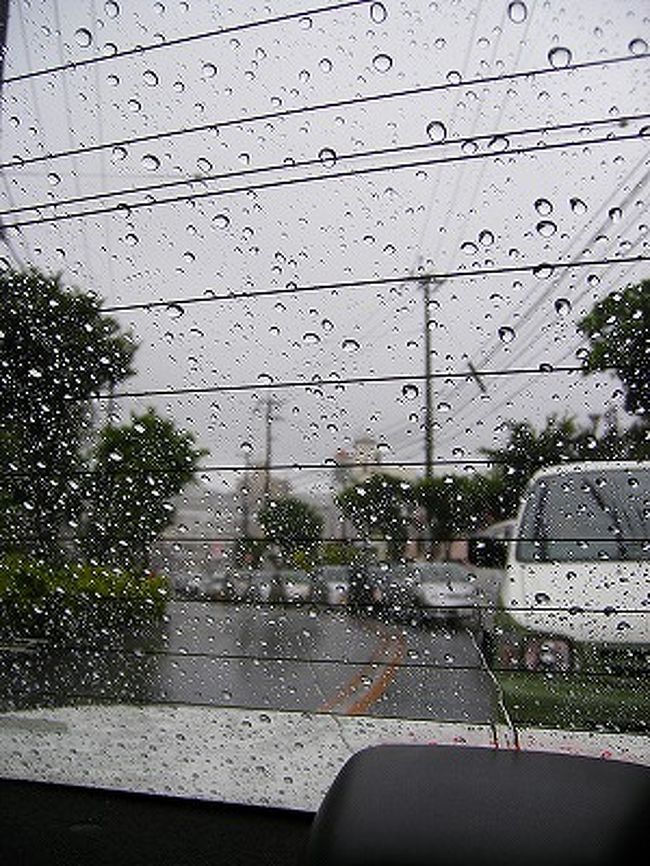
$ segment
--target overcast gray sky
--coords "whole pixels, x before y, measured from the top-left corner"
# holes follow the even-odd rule
[[[574,2],[371,2],[242,29],[238,26],[309,9],[309,2],[232,3],[75,0],[11,3],[5,77],[154,44],[161,48],[6,83],[2,112],[3,207],[7,209],[114,191],[124,194],[80,204],[6,214],[6,223],[143,201],[149,206],[9,229],[8,236],[21,260],[63,274],[65,282],[97,290],[112,305],[341,283],[341,288],[224,300],[116,314],[139,338],[138,376],[123,385],[126,391],[271,384],[281,406],[274,427],[274,459],[281,463],[322,462],[363,434],[378,438],[387,461],[423,458],[423,313],[421,288],[397,280],[420,269],[456,275],[437,286],[430,312],[434,372],[467,373],[469,363],[490,371],[576,363],[575,322],[599,296],[647,274],[646,263],[471,274],[548,262],[610,260],[647,254],[648,118],[634,117],[648,110],[648,4],[634,0]],[[436,459],[471,458],[503,439],[499,426],[504,418],[529,418],[540,424],[550,412],[575,414],[582,419],[620,402],[613,379],[556,373],[486,377],[483,398],[472,379],[436,378],[434,385]],[[248,447],[255,462],[264,456],[264,418],[254,411],[271,391],[255,389],[117,401],[123,414],[152,403],[194,433],[214,464],[242,464]],[[282,388],[281,382],[405,376],[407,380]],[[291,479],[301,491],[328,475],[302,472]],[[219,28],[237,28],[209,38],[168,43]],[[438,89],[381,99],[371,97],[433,85]],[[182,180],[187,184],[129,194],[125,191]],[[167,137],[165,133],[214,124],[216,129]],[[633,58],[583,69],[581,63]],[[27,161],[70,149],[75,155]],[[316,105],[351,100],[350,104],[315,110]],[[354,284],[383,279],[382,286]]]

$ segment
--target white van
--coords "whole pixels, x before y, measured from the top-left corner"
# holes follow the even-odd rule
[[[571,702],[574,718],[598,724],[618,724],[645,717],[645,727],[650,726],[650,462],[582,462],[546,468],[533,475],[520,507],[502,584],[492,643],[492,665],[503,687],[507,705],[524,718],[540,722],[556,720],[563,701]]]

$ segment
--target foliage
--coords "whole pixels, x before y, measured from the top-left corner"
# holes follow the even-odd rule
[[[241,536],[236,539],[234,544],[233,555],[234,564],[239,567],[245,567],[260,568],[268,545],[267,540],[248,536]]]
[[[84,550],[94,561],[142,571],[148,566],[150,548],[153,541],[173,521],[174,509],[171,500],[194,475],[199,459],[207,452],[194,446],[194,438],[190,433],[178,431],[171,421],[162,418],[151,408],[141,415],[132,414],[130,423],[120,426],[107,426],[100,433],[99,440],[93,451],[93,462],[89,486],[89,506],[82,534]]]
[[[408,534],[408,515],[410,500],[410,487],[408,483],[396,477],[383,473],[370,476],[362,485],[351,485],[336,496],[336,503],[345,518],[350,520],[364,540],[381,539],[387,543],[387,556],[390,561],[397,561],[402,557]]]
[[[323,544],[321,548],[320,557],[321,564],[326,565],[350,565],[356,562],[358,558],[359,552],[351,543],[342,541],[331,541]]]
[[[641,416],[647,425],[650,415],[650,280],[646,280],[635,286],[630,286],[619,292],[614,292],[595,305],[591,312],[578,323],[578,329],[589,339],[590,349],[585,362],[585,373],[613,368],[625,387],[625,411]]]
[[[277,546],[283,559],[288,563],[299,552],[313,556],[322,532],[323,518],[313,506],[297,497],[287,496],[271,500],[259,510],[258,518],[267,542]]]
[[[508,441],[503,448],[481,450],[496,464],[491,474],[499,488],[495,501],[496,519],[503,519],[515,516],[522,495],[531,476],[541,468],[573,460],[593,458],[594,454],[588,454],[587,440],[572,418],[552,416],[547,419],[545,427],[538,432],[529,421],[508,421],[505,426],[508,431]]]
[[[121,332],[116,321],[102,313],[100,300],[92,295],[63,287],[59,277],[49,277],[35,270],[20,272],[6,268],[0,272],[0,396],[0,464],[3,474],[0,496],[0,543],[5,551],[28,551],[53,561],[62,557],[61,536],[66,525],[78,515],[82,503],[78,472],[82,464],[81,449],[90,429],[90,397],[101,389],[115,384],[133,374],[131,363],[136,346],[131,336]]]
[[[413,500],[424,509],[428,519],[430,536],[433,541],[447,541],[457,536],[471,532],[492,522],[499,508],[498,502],[499,486],[492,476],[478,474],[469,477],[450,475],[419,480],[413,487]]]
[[[159,615],[162,611],[168,591],[167,579],[159,575],[130,572],[84,564],[54,566],[46,562],[17,554],[11,554],[0,560],[0,601],[28,610],[39,604],[43,605],[52,602],[74,608],[82,603],[112,600],[126,602]]]

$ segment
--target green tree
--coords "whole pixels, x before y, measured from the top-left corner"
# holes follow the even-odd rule
[[[313,506],[297,497],[285,496],[280,498],[271,500],[260,509],[258,519],[268,543],[277,546],[284,562],[290,562],[296,558],[310,561],[314,559],[323,528],[323,518]]]
[[[552,416],[547,419],[545,427],[539,431],[528,421],[508,421],[505,425],[508,431],[508,440],[503,448],[481,450],[496,463],[492,473],[493,482],[496,488],[492,493],[492,504],[496,511],[495,518],[506,519],[514,516],[527,483],[533,473],[544,467],[573,460],[594,459],[598,456],[591,446],[590,436],[580,429],[573,418]]]
[[[647,426],[650,415],[650,280],[644,280],[640,284],[628,287],[621,291],[612,293],[594,306],[590,313],[578,323],[578,330],[588,338],[590,347],[585,363],[585,373],[614,369],[625,390],[625,409],[630,413],[640,416]]]
[[[172,500],[193,477],[199,460],[207,451],[195,447],[192,433],[178,431],[170,420],[162,418],[150,407],[143,415],[132,414],[130,423],[119,426],[108,425],[100,431],[99,440],[93,451],[93,461],[88,492],[89,498],[82,536],[84,552],[93,560],[139,571],[148,568],[151,547],[154,541],[173,520],[174,508]]]
[[[402,557],[408,534],[410,499],[410,485],[398,478],[385,473],[371,475],[363,484],[349,486],[336,496],[335,500],[344,517],[350,520],[364,540],[368,542],[372,539],[385,540],[387,547],[387,556],[390,561],[397,561]]]
[[[63,286],[59,276],[50,277],[34,269],[21,272],[8,268],[0,271],[0,469],[3,478],[0,487],[0,543],[3,553],[27,553],[54,562],[64,557],[63,535],[76,525],[82,504],[79,470],[83,468],[83,450],[92,426],[91,396],[127,378],[134,372],[131,365],[136,345],[131,335],[121,331],[117,321],[102,313],[100,298]]]
[[[421,479],[413,485],[413,501],[423,509],[428,519],[427,535],[433,543],[441,542],[446,550],[450,541],[456,537],[463,536],[494,521],[500,510],[498,499],[499,486],[491,476],[478,474],[470,476],[447,476]]]

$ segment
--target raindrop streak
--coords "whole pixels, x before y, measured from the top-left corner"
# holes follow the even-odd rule
[[[392,67],[393,63],[392,58],[388,55],[383,53],[375,56],[372,62],[374,67],[377,71],[381,73],[385,73],[389,71]]]
[[[502,342],[507,344],[512,342],[515,338],[516,335],[514,330],[508,326],[504,326],[498,329],[498,334],[499,338]]]
[[[426,130],[427,137],[433,142],[438,143],[443,142],[447,136],[447,131],[445,126],[441,121],[432,121],[427,125]]]
[[[553,68],[566,68],[571,64],[572,58],[572,52],[566,47],[557,46],[548,52],[548,60]]]
[[[524,2],[511,2],[508,7],[508,16],[513,23],[523,23],[527,17],[527,8]]]
[[[337,157],[335,151],[331,148],[322,148],[319,152],[318,157],[321,163],[328,167],[333,167],[336,163]]]
[[[568,315],[571,311],[572,307],[570,301],[565,298],[559,298],[555,300],[554,306],[556,313],[560,316],[564,317]]]

